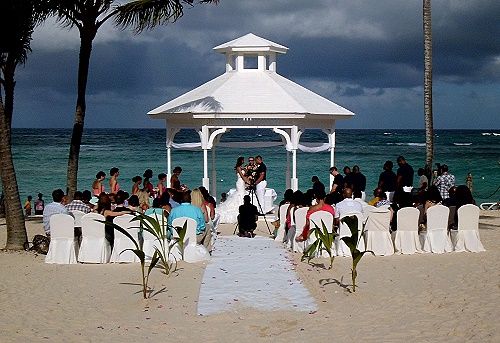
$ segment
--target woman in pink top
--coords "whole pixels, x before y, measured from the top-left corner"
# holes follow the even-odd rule
[[[331,213],[334,217],[334,208],[330,205],[325,203],[325,198],[326,196],[325,191],[317,190],[315,199],[316,197],[317,204],[310,207],[306,215],[306,223],[301,234],[295,238],[297,242],[301,242],[307,239],[309,234],[310,226],[310,221],[309,219],[311,214],[318,211],[325,211]]]
[[[103,171],[99,171],[96,175],[96,180],[94,181],[92,185],[93,191],[94,196],[98,197],[99,195],[105,191],[105,187],[102,185],[102,181],[104,180],[106,175]]]
[[[113,167],[112,169],[111,167],[110,173],[111,177],[109,182],[110,184],[110,193],[115,194],[119,191],[120,187],[119,183],[117,182],[117,178],[119,175],[119,169],[115,167]]]

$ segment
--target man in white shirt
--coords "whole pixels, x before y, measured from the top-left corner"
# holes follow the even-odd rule
[[[43,213],[43,222],[44,230],[47,236],[50,236],[50,217],[55,214],[70,214],[67,208],[65,207],[66,203],[66,196],[61,189],[55,189],[52,193],[53,202],[45,206]]]
[[[344,188],[343,194],[344,200],[336,204],[335,209],[335,219],[337,226],[340,222],[340,218],[343,214],[354,211],[359,212],[363,214],[363,207],[361,203],[357,201],[352,198],[352,190],[349,188]]]

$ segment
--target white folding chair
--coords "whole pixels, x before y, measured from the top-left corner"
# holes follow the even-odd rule
[[[427,211],[427,220],[426,231],[419,232],[422,248],[424,252],[441,253],[452,251],[452,246],[450,236],[448,232],[448,228],[449,208],[442,205],[434,205],[436,206],[429,207]]]
[[[74,219],[71,215],[65,214],[55,214],[50,217],[51,238],[48,252],[45,259],[45,263],[62,264],[77,264],[77,257],[78,245],[74,235]]]
[[[416,208],[410,207],[405,207],[397,211],[397,230],[392,233],[392,236],[396,253],[401,254],[408,254],[421,253],[422,251],[418,231],[420,211]]]
[[[366,250],[373,251],[375,255],[382,256],[394,255],[394,246],[391,238],[390,227],[391,211],[387,208],[373,208],[367,213],[364,214],[368,216],[367,219],[364,233],[366,244]]]
[[[329,212],[320,210],[313,213],[309,216],[310,228],[311,229],[317,226],[322,230],[324,224],[330,234],[333,232],[333,223],[334,219],[333,215]],[[311,244],[317,239],[313,231],[309,237],[306,242],[305,248],[308,248],[310,244]],[[337,255],[335,242],[335,240],[330,248],[332,251],[332,255],[335,256]],[[317,257],[329,257],[326,252],[322,252]]]
[[[294,228],[289,230],[288,235],[288,245],[290,249],[294,252],[303,252],[305,247],[306,241],[300,242],[295,242],[295,238],[301,234],[306,223],[306,217],[309,207],[303,207],[295,210],[294,214],[295,220],[295,224]]]
[[[184,239],[184,261],[192,263],[198,262],[210,259],[210,255],[207,249],[202,245],[197,244],[197,240],[196,233],[197,223],[194,219],[186,217],[180,217],[173,220],[171,224],[175,227],[179,226],[183,227],[185,222],[187,221],[187,230]],[[178,247],[177,243],[174,247]]]
[[[105,224],[95,220],[105,220],[103,215],[96,213],[88,213],[83,216],[81,220],[82,230],[82,239],[79,251],[78,258],[78,262],[99,263],[108,263],[111,255],[111,245],[105,237]]]
[[[290,204],[284,204],[279,208],[280,220],[280,226],[279,226],[275,240],[279,242],[284,242],[285,238],[286,217],[287,212],[289,205]]]
[[[140,262],[140,260],[135,253],[129,250],[125,251],[127,249],[135,249],[134,243],[126,236],[122,233],[115,229],[114,234],[114,246],[110,258],[110,262],[115,263],[131,263]],[[139,223],[138,221],[132,222],[131,221],[135,216],[131,214],[126,214],[114,218],[113,222],[124,229],[137,241],[138,237]]]
[[[349,248],[340,238],[347,236],[351,236],[351,232],[349,227],[344,223],[342,222],[342,218],[349,216],[356,216],[358,219],[358,225],[359,239],[357,248],[361,251],[365,250],[365,246],[364,239],[361,235],[362,228],[364,216],[361,212],[348,212],[344,214],[340,217],[339,231],[339,235],[335,239],[335,243],[337,256],[350,257],[351,253]]]
[[[471,204],[461,206],[457,211],[458,213],[458,230],[452,230],[451,233],[452,241],[455,252],[480,252],[485,251],[484,247],[480,240],[479,232],[478,228],[479,224],[479,215],[480,211],[479,207]]]

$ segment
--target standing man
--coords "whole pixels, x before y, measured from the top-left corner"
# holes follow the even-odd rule
[[[311,180],[313,184],[312,187],[313,191],[315,195],[322,191],[325,192],[325,187],[323,183],[319,180],[318,176],[314,175]]]
[[[265,189],[267,185],[266,176],[267,170],[266,166],[263,162],[262,157],[259,155],[255,157],[255,162],[256,162],[258,166],[257,171],[257,180],[255,181],[256,187],[256,195],[262,208],[261,209],[264,213],[262,214],[265,214],[265,205],[264,201]]]
[[[355,165],[353,168],[352,173],[352,191],[354,192],[359,191],[364,192],[366,188],[366,178],[360,171],[360,170],[359,166]]]
[[[393,171],[393,162],[389,160],[384,163],[383,168],[384,172],[380,173],[379,177],[378,188],[380,188],[385,192],[394,192],[396,189],[397,176]]]
[[[66,203],[66,196],[61,189],[55,189],[52,193],[53,202],[45,206],[43,213],[43,222],[44,230],[47,236],[50,236],[50,217],[55,214],[70,214],[67,208],[65,207]]]
[[[397,161],[397,163],[399,167],[397,171],[397,187],[413,187],[413,183],[414,171],[412,167],[406,162],[404,157],[402,156],[398,156]]]
[[[434,183],[434,185],[438,187],[440,193],[443,200],[448,198],[450,197],[449,192],[450,188],[452,188],[455,184],[455,176],[451,174],[448,173],[448,166],[445,164],[441,166],[442,174],[438,176]]]
[[[337,168],[334,166],[330,168],[330,174],[334,176],[334,179],[332,183],[331,189],[329,193],[337,193],[341,194],[344,184],[344,180],[343,176],[339,173]]]

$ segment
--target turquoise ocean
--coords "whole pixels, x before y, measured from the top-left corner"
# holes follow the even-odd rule
[[[85,129],[79,163],[78,190],[90,189],[97,172],[103,170],[107,175],[104,185],[109,189],[109,169],[117,166],[120,170],[119,182],[122,189],[130,192],[133,184],[131,180],[135,175],[142,175],[145,169],[152,169],[155,175],[152,183],[157,184],[156,175],[166,170],[165,129]],[[500,130],[435,130],[435,163],[447,164],[451,173],[455,175],[458,184],[464,184],[468,172],[472,173],[474,185],[473,194],[478,203],[496,201],[500,198],[500,143]],[[45,201],[51,201],[51,192],[57,188],[66,189],[67,160],[72,129],[13,129],[12,145],[16,172],[22,202],[26,201],[28,195],[32,195],[35,200],[38,193],[43,192]],[[358,165],[367,179],[367,192],[369,197],[377,184],[379,175],[386,160],[392,160],[397,168],[396,157],[402,154],[415,170],[415,186],[418,180],[416,172],[419,167],[423,167],[425,159],[425,130],[377,130],[337,129],[335,159],[337,168]],[[242,143],[240,148],[217,147],[215,153],[217,178],[217,197],[235,186],[234,166],[238,156],[248,157],[261,154],[268,169],[268,186],[275,189],[280,200],[286,187],[286,167],[287,155],[284,146],[260,148],[248,148]],[[308,153],[297,151],[299,188],[304,191],[311,187],[311,177],[316,174],[328,188],[330,155],[328,151],[317,153]],[[182,167],[181,181],[192,189],[201,185],[203,174],[203,154],[201,150],[193,151],[172,149],[172,167],[178,165]],[[221,142],[281,142],[281,137],[270,130],[252,130],[234,129],[222,136]],[[301,142],[327,142],[327,136],[319,130],[306,130],[301,137]],[[175,143],[200,141],[198,135],[194,130],[183,130],[176,135]],[[212,153],[209,151],[209,176],[212,182]]]

